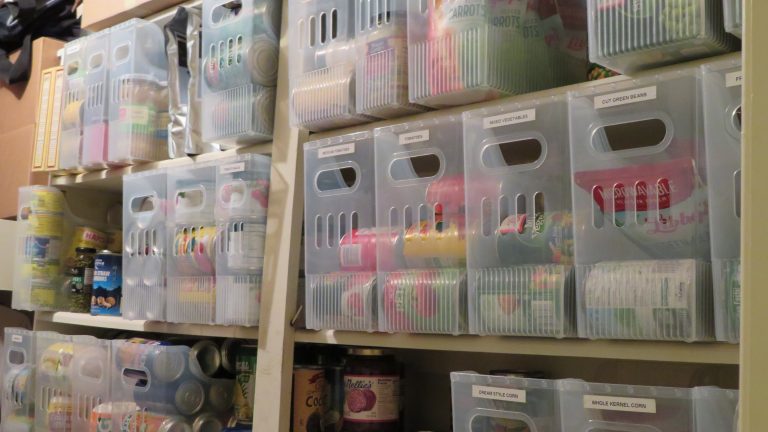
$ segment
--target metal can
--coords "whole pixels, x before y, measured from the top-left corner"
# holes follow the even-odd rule
[[[105,250],[102,250],[95,256],[94,265],[92,297],[90,310],[92,315],[103,315],[120,316],[122,276],[122,255]]]
[[[294,366],[293,379],[293,432],[320,432],[322,429],[323,417],[326,410],[325,403],[327,399],[326,377],[324,368],[320,366]]]
[[[324,432],[340,432],[343,425],[343,414],[345,397],[344,376],[344,367],[340,365],[325,366],[325,377],[327,389],[327,397],[326,408],[323,419]]]
[[[70,246],[66,249],[65,264],[70,265],[72,260],[76,258],[76,250],[79,248],[91,248],[97,251],[105,248],[108,242],[108,236],[103,232],[94,228],[83,226],[75,228]]]
[[[240,339],[228,338],[220,345],[221,362],[222,368],[229,373],[233,375],[237,373],[236,367],[237,353],[242,343]]]
[[[214,412],[219,413],[225,412],[232,408],[235,391],[235,382],[232,380],[212,380],[208,389],[208,396],[207,400],[209,406]]]
[[[65,201],[63,195],[60,191],[44,187],[36,187],[31,189],[31,197],[28,206],[33,213],[61,213],[64,211]]]
[[[119,346],[117,354],[118,367],[141,370],[145,368],[150,374],[152,379],[156,379],[162,383],[172,382],[180,378],[185,369],[186,361],[181,350],[168,347],[168,343],[160,341],[138,338],[132,338]]]
[[[145,432],[192,432],[192,426],[180,416],[167,416],[145,411],[138,410],[125,416],[121,419],[119,432],[134,432],[138,431]]]
[[[63,235],[64,220],[62,216],[57,214],[33,213],[28,216],[27,221],[29,225],[28,235],[43,237],[50,237],[61,238]],[[74,254],[74,247],[72,250]]]
[[[132,402],[108,402],[96,406],[91,411],[89,418],[89,425],[88,432],[113,432],[113,425],[122,424],[122,420],[130,418],[137,412],[138,408],[136,404]],[[118,431],[127,430],[127,428],[121,427]]]
[[[235,413],[238,423],[245,424],[251,424],[253,421],[253,413],[255,386],[255,375],[257,360],[257,345],[243,345],[239,347],[236,358],[236,388],[234,400]]]
[[[204,405],[206,397],[205,389],[201,383],[195,379],[188,379],[175,384],[153,387],[151,390],[146,387],[136,387],[133,392],[134,398],[139,407],[153,412],[167,414],[174,414],[178,413],[187,416],[193,415],[199,413],[202,409]]]
[[[194,375],[202,374],[201,378],[212,377],[218,372],[221,366],[221,354],[218,346],[215,342],[208,340],[200,340],[191,347],[189,355],[191,365],[198,364],[199,370],[192,365],[191,369]]]
[[[224,428],[224,424],[214,415],[210,413],[205,413],[197,417],[196,417],[192,425],[192,432],[220,432]]]

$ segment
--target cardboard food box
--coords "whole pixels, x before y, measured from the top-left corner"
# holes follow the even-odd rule
[[[89,30],[101,30],[132,18],[143,18],[185,2],[184,0],[85,0],[81,6],[82,14],[82,27]]]

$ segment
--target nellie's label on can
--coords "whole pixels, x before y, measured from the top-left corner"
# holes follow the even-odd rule
[[[119,316],[122,290],[122,256],[108,251],[101,251],[95,258],[91,307],[91,314],[96,315],[104,315]]]

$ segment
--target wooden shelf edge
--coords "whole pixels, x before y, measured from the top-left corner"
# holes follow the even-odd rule
[[[210,337],[229,337],[247,339],[258,339],[258,327],[228,326],[200,324],[179,324],[156,321],[134,320],[128,320],[121,317],[99,316],[93,316],[89,314],[65,312],[36,312],[37,320],[54,323],[97,328],[142,332],[187,335]]]
[[[297,330],[295,341],[301,343],[328,344],[445,351],[455,351],[547,356],[597,358],[685,363],[718,364],[739,364],[739,346],[719,343],[694,343],[651,341],[599,341],[579,339],[559,339],[463,335],[459,336],[439,335],[367,333],[359,332]]]

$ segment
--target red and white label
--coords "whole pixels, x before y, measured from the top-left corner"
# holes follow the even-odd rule
[[[361,423],[372,423],[397,421],[399,417],[400,401],[400,377],[395,375],[344,375],[345,392],[344,417],[344,422]]]

